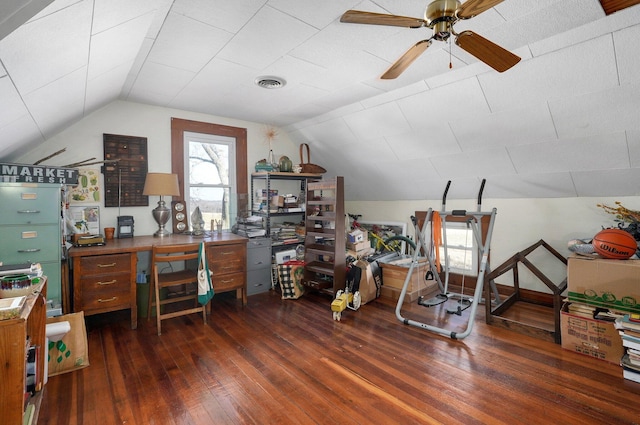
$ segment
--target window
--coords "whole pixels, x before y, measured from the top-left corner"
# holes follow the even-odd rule
[[[467,226],[467,222],[451,222],[447,221],[445,230],[443,227],[443,232],[446,231],[446,242],[448,259],[448,263],[444,263],[445,253],[444,247],[440,246],[440,254],[443,264],[448,264],[450,273],[463,274],[469,276],[477,276],[478,265],[477,250],[477,243],[471,226]],[[443,243],[445,243],[444,234],[443,236]]]
[[[238,213],[248,209],[247,146],[247,129],[173,118],[171,124],[172,150],[171,154],[172,172],[178,175],[182,197],[187,202],[189,219],[196,206],[200,206],[205,222],[205,230],[210,228],[211,219],[224,219],[224,228],[230,228],[235,221]],[[222,170],[226,166],[226,171]]]
[[[202,214],[206,229],[208,229],[213,220],[221,220],[224,228],[229,229],[232,224],[229,218],[237,216],[236,205],[231,205],[231,193],[235,193],[235,139],[228,137],[200,133],[184,132],[185,168],[189,172],[185,176],[185,199],[189,209],[192,213],[198,206]],[[216,226],[211,226],[212,231]]]

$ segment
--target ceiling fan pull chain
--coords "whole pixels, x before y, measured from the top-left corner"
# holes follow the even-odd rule
[[[449,48],[449,53],[450,57],[449,68],[452,69],[452,59],[451,44],[451,40],[450,36],[448,40]]]

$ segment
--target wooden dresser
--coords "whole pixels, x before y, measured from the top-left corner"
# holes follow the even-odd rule
[[[139,252],[150,252],[154,245],[199,244],[205,241],[209,266],[213,273],[214,292],[218,293],[236,290],[238,297],[245,306],[247,301],[246,284],[246,262],[247,238],[230,233],[223,233],[203,238],[179,234],[175,234],[164,237],[138,236],[132,238],[108,240],[106,245],[91,247],[75,247],[69,250],[73,271],[73,312],[84,311],[85,316],[119,310],[131,309],[131,326],[134,330],[137,326],[136,278]]]

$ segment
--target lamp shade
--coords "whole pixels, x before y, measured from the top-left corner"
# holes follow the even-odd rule
[[[180,192],[177,174],[163,173],[148,173],[146,177],[145,183],[143,191],[143,195],[152,196],[179,196]]]

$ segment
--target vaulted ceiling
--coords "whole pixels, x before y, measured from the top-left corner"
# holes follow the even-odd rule
[[[35,0],[2,2],[0,6],[0,160],[12,160],[101,107],[117,99],[281,126],[293,141],[310,143],[313,162],[322,164],[331,175],[345,175],[348,200],[438,199],[448,179],[453,181],[450,198],[475,197],[482,177],[487,179],[485,197],[518,198],[639,195],[640,186],[640,6],[629,7],[606,16],[599,0],[506,0],[474,18],[455,24],[458,32],[469,28],[523,58],[520,63],[501,74],[454,45],[437,41],[398,78],[384,81],[378,77],[415,42],[431,37],[430,30],[340,23],[340,15],[350,9],[422,18],[427,1],[405,0],[172,0]],[[281,89],[262,89],[253,83],[259,76],[278,76],[287,81]]]

